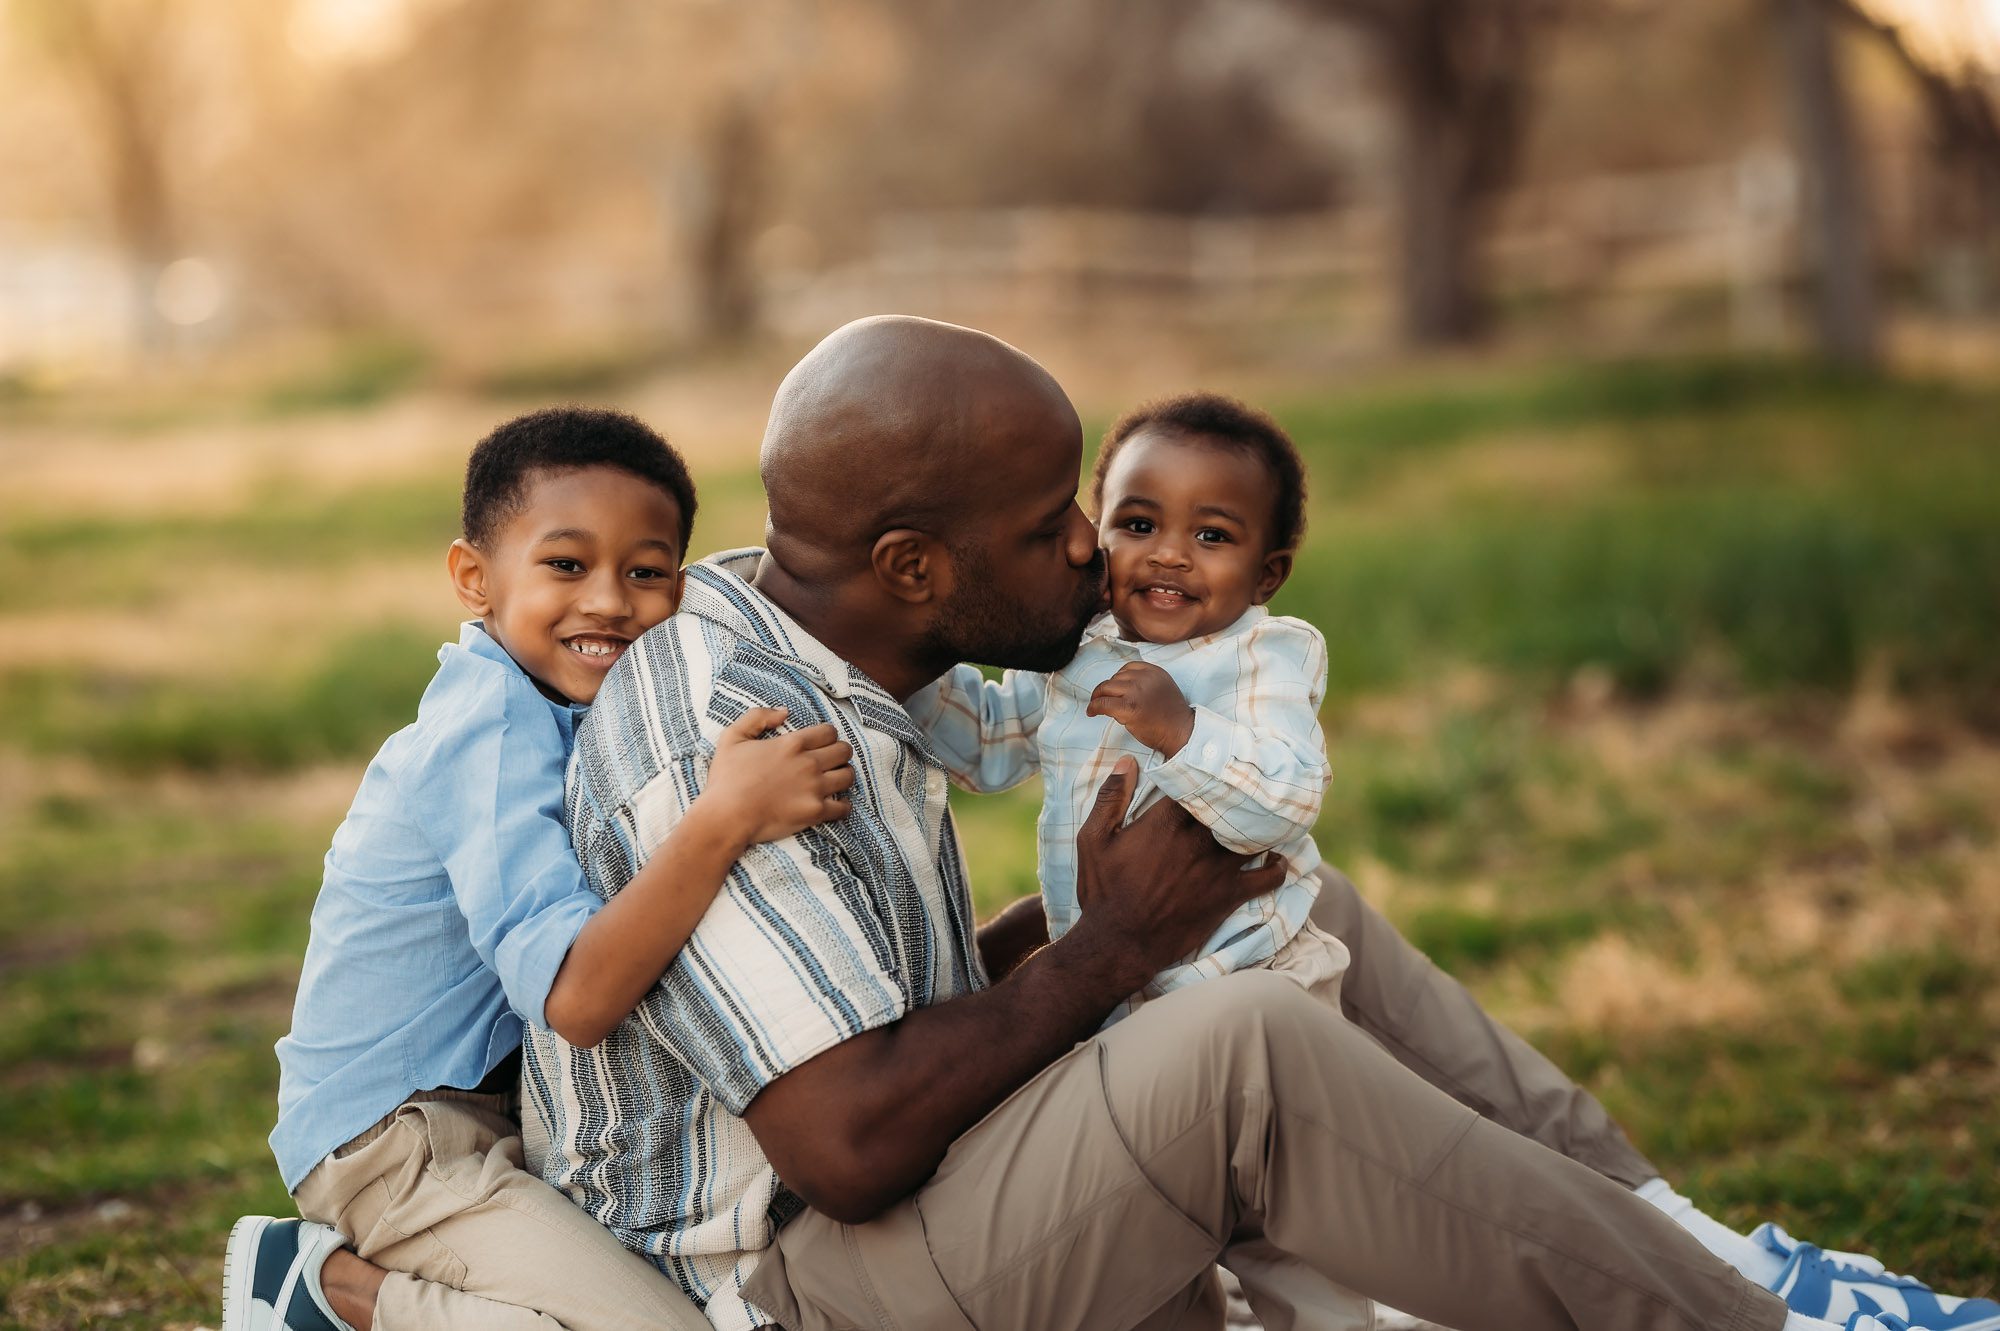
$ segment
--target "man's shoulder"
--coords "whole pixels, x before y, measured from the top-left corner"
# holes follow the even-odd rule
[[[712,750],[716,734],[750,707],[783,706],[789,710],[787,730],[828,719],[828,700],[806,669],[785,651],[746,635],[733,627],[699,615],[677,613],[640,636],[613,669],[579,732],[578,749],[584,760],[609,746],[623,749],[640,744],[654,750],[658,765]]]

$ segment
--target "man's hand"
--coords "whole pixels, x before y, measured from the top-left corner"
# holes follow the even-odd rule
[[[1060,940],[1032,952],[990,988],[906,1013],[901,1019],[848,1039],[770,1082],[747,1106],[743,1118],[781,1179],[816,1208],[847,1224],[869,1220],[923,1184],[960,1133],[1099,1026],[1108,1012],[1160,970],[1199,945],[1237,904],[1281,884],[1283,865],[1243,872],[1245,857],[1226,850],[1178,806],[1167,801],[1122,827],[1138,768],[1128,757],[1113,769],[1079,838],[1079,888],[1085,905],[1081,921]]]
[[[1110,717],[1147,746],[1169,757],[1176,755],[1192,735],[1194,712],[1170,674],[1159,666],[1143,661],[1131,661],[1093,691],[1086,709],[1086,715]]]
[[[1137,765],[1128,757],[1120,760],[1100,788],[1077,842],[1078,900],[1083,914],[1073,933],[1087,930],[1119,962],[1137,970],[1130,991],[1198,947],[1237,905],[1280,887],[1287,870],[1280,859],[1253,870],[1242,869],[1248,857],[1219,846],[1211,832],[1173,801],[1163,799],[1127,826],[1123,821],[1137,777]]]

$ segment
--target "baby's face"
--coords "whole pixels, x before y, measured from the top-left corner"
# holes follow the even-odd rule
[[[488,605],[483,615],[490,632],[545,692],[575,703],[592,703],[610,669],[641,633],[666,619],[675,610],[682,585],[679,508],[676,499],[658,487],[617,468],[595,466],[533,476],[520,510],[507,519],[481,554]]]
[[[1120,447],[1104,480],[1098,539],[1107,552],[1110,608],[1125,638],[1160,643],[1177,642],[1225,629],[1251,606],[1266,601],[1289,572],[1290,552],[1270,551],[1276,478],[1259,456],[1197,437],[1142,430]]]

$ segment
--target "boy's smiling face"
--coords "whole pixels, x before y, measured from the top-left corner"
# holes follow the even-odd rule
[[[1098,537],[1108,556],[1110,607],[1123,637],[1160,643],[1177,642],[1225,629],[1253,605],[1265,603],[1291,570],[1292,551],[1271,549],[1276,481],[1268,465],[1254,453],[1205,438],[1142,428],[1120,446],[1104,479]]]
[[[481,546],[455,540],[448,561],[459,599],[547,695],[577,704],[593,701],[608,671],[635,638],[673,613],[681,594],[680,508],[675,498],[657,485],[616,467],[594,466],[562,471],[539,471],[528,477],[522,502]]]

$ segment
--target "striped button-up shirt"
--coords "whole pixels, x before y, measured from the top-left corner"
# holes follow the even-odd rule
[[[567,785],[570,827],[590,887],[606,898],[621,889],[701,791],[719,732],[751,706],[787,706],[789,729],[831,721],[853,749],[856,779],[850,816],[753,849],[738,864],[678,959],[631,1017],[594,1049],[579,1049],[540,1029],[527,1039],[525,1130],[533,1167],[626,1243],[672,1275],[723,1331],[768,1324],[740,1295],[758,1253],[802,1203],[781,1184],[740,1115],[765,1085],[845,1040],[985,984],[975,948],[972,908],[947,801],[948,779],[899,703],[750,586],[761,551],[719,554],[689,569],[680,612],[638,639],[612,671],[579,733]]]
[[[1318,714],[1326,683],[1325,641],[1310,624],[1253,607],[1224,630],[1168,645],[1126,640],[1108,614],[1091,625],[1073,661],[1052,675],[1010,671],[997,682],[964,665],[910,699],[907,706],[958,783],[980,793],[1008,788],[1040,773],[1045,790],[1039,829],[1039,874],[1051,937],[1061,937],[1079,918],[1075,841],[1100,785],[1122,755],[1137,759],[1142,775],[1131,806],[1134,816],[1160,797],[1176,800],[1211,829],[1221,843],[1241,853],[1272,852],[1286,859],[1289,874],[1279,889],[1239,906],[1192,957],[1160,974],[1142,991],[1146,997],[1268,961],[1301,930],[1317,894],[1318,851],[1311,835],[1329,773]],[[1165,759],[1108,717],[1085,715],[1092,691],[1132,661],[1149,661],[1171,675],[1195,713],[1191,736],[1175,756]]]

